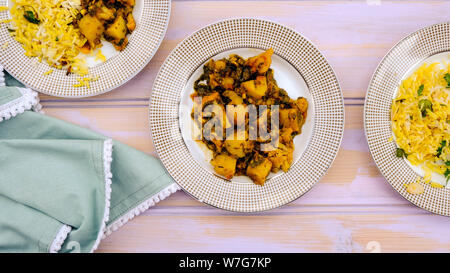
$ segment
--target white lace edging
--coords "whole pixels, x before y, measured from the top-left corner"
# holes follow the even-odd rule
[[[71,227],[67,225],[63,225],[60,229],[51,245],[50,244],[49,253],[58,253],[61,248],[68,235],[71,231],[72,229]]]
[[[43,113],[42,106],[39,101],[38,93],[28,88],[21,88],[17,87],[22,94],[22,96],[12,101],[7,103],[4,105],[0,105],[0,122],[7,120],[20,114],[27,110],[32,110],[36,112]],[[1,64],[0,67],[0,86],[6,86],[4,68]]]
[[[35,112],[41,113],[44,114],[44,112],[42,109],[42,105],[40,104],[40,100],[38,94],[39,93],[28,88],[19,88],[18,86],[19,91],[23,94],[22,95],[33,101],[32,107],[31,110],[33,110]],[[26,109],[29,110],[30,110],[30,109]]]
[[[105,185],[105,209],[101,228],[98,235],[93,247],[90,252],[92,252],[96,250],[105,232],[106,228],[106,224],[109,219],[110,208],[111,188],[112,180],[111,163],[113,159],[112,156],[113,144],[112,139],[108,139],[104,141],[103,158],[104,167]]]
[[[43,113],[42,108],[39,101],[38,93],[27,88],[18,88],[22,95],[22,96],[7,103],[3,105],[0,105],[0,122],[7,120],[16,116],[28,110],[34,110],[32,111]]]
[[[105,238],[115,231],[121,227],[136,216],[140,215],[142,213],[157,203],[162,200],[181,189],[175,182],[162,190],[137,206],[126,213],[121,217],[108,226],[107,225],[105,233],[103,238]]]

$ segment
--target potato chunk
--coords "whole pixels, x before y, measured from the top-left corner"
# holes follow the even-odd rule
[[[231,179],[234,176],[236,168],[236,164],[237,160],[235,158],[224,153],[222,153],[217,155],[211,160],[211,164],[214,166],[214,170],[219,174],[227,178],[227,179]]]
[[[266,93],[267,91],[267,81],[265,76],[259,76],[254,80],[243,82],[241,85],[249,96],[255,99],[259,99],[263,97]]]
[[[220,98],[220,94],[217,92],[215,92],[203,97],[202,100],[202,110],[204,106],[210,104],[211,102],[218,101]]]
[[[308,104],[307,100],[303,97],[299,97],[295,102],[295,106],[297,107],[299,111],[304,112],[306,112],[308,108]]]
[[[301,113],[296,109],[282,109],[279,111],[280,117],[280,125],[284,128],[291,128],[293,132],[297,133],[301,131],[301,127],[303,123],[303,117]]]
[[[224,77],[221,83],[221,86],[226,89],[233,89],[234,87],[234,79],[229,77],[226,77],[225,79]]]
[[[215,78],[215,75],[214,74],[210,74],[209,77],[209,84],[211,88],[212,89],[217,88],[215,87],[219,86],[219,84]]]
[[[244,135],[240,135],[236,132],[234,135],[234,137],[230,137],[224,141],[224,146],[229,154],[237,158],[241,158],[245,157],[248,153],[251,153],[253,148],[254,148],[254,141],[249,141],[247,133],[244,137]]]
[[[130,6],[134,6],[135,4],[135,0],[117,0],[122,3]]]
[[[215,71],[220,71],[226,68],[226,62],[222,60],[219,60],[214,62],[213,60],[214,64],[214,67]]]
[[[228,90],[224,92],[223,91],[223,96],[224,96],[230,99],[230,100],[229,104],[234,105],[239,105],[243,104],[243,99],[237,93],[233,91]]]
[[[245,105],[227,105],[226,110],[226,114],[228,118],[228,121],[234,121],[234,124],[238,126],[239,127],[241,127],[246,124],[247,108]]]
[[[133,13],[129,13],[127,17],[127,25],[126,23],[127,29],[130,31],[128,32],[132,32],[136,27],[136,23],[132,14]]]
[[[246,140],[225,140],[225,147],[230,154],[238,158],[242,158],[245,157],[246,154],[244,149],[245,141]]]
[[[117,16],[114,22],[106,29],[105,34],[110,37],[117,41],[120,41],[121,39],[125,39],[127,32],[126,22],[122,15],[118,15],[120,16]]]
[[[292,135],[293,131],[292,128],[288,127],[290,128],[285,128],[281,129],[280,138],[283,143],[288,143],[292,141]]]
[[[266,51],[256,56],[250,58],[246,61],[245,65],[251,67],[251,72],[253,73],[258,72],[259,74],[263,74],[267,72],[270,67],[271,63],[271,57],[273,53],[273,49],[271,48]]]
[[[101,6],[101,7],[97,9],[96,16],[98,19],[103,20],[112,20],[114,17],[115,10],[113,9],[108,9],[107,7],[103,6]]]
[[[247,168],[246,173],[253,181],[256,184],[260,185],[264,185],[264,183],[272,167],[272,162],[266,158],[258,154],[255,154],[255,156],[251,161]]]
[[[276,172],[280,169],[281,169],[285,172],[287,172],[292,162],[292,158],[293,158],[292,154],[293,150],[289,149],[285,144],[279,143],[277,149],[269,152],[269,159],[272,163],[272,172]]]
[[[91,49],[95,49],[97,46],[101,44],[100,39],[104,30],[103,24],[104,23],[97,18],[90,15],[85,15],[78,23],[78,25],[80,29],[80,31],[86,38],[91,48]]]
[[[221,152],[222,150],[223,145],[223,141],[218,139],[217,137],[213,137],[211,141],[212,141],[215,146],[217,152]],[[215,132],[214,135],[216,135]]]

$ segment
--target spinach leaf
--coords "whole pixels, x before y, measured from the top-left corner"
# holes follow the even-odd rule
[[[440,156],[442,153],[443,148],[447,145],[447,141],[446,140],[442,140],[444,141],[441,141],[440,145],[442,145],[437,149],[437,153],[436,156],[439,157],[440,157]]]
[[[39,24],[40,22],[40,21],[37,17],[35,13],[32,11],[29,10],[25,11],[24,15],[23,15],[25,19],[26,19],[30,22],[34,24]]]
[[[422,86],[421,84],[417,92],[418,96],[421,96],[423,92],[424,88],[424,87],[423,83]]]
[[[447,72],[444,76],[444,78],[447,83],[447,88],[450,88],[450,74],[448,73]]]
[[[396,151],[396,156],[400,158],[405,157],[407,157],[407,155],[405,151],[401,148],[397,148]]]
[[[431,101],[427,99],[423,99],[419,101],[418,106],[422,114],[422,117],[425,117],[427,114],[427,110],[433,112],[433,109]]]

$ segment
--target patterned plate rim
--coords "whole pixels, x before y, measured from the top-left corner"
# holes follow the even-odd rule
[[[158,15],[163,14],[163,19],[164,22],[159,29],[150,31],[147,28],[139,30],[139,34],[150,38],[145,40],[146,42],[152,37],[147,35],[158,34],[157,40],[151,48],[150,53],[144,57],[144,61],[134,67],[130,68],[130,73],[127,73],[126,77],[120,79],[114,83],[110,83],[109,79],[102,80],[100,86],[95,83],[100,82],[101,78],[95,82],[91,82],[91,88],[80,87],[76,90],[64,91],[63,94],[55,93],[59,91],[49,91],[42,87],[40,82],[39,85],[31,84],[20,76],[20,70],[16,71],[12,70],[8,63],[2,63],[5,69],[8,73],[28,87],[43,94],[64,98],[85,98],[100,95],[109,92],[122,86],[128,82],[141,72],[149,63],[151,61],[161,45],[163,41],[167,31],[170,19],[171,11],[171,0],[139,0],[143,1],[155,2],[168,12],[158,13]],[[97,70],[105,67],[108,63],[115,62],[114,64],[110,64],[109,70],[111,71],[114,65],[119,64],[124,65],[124,61],[117,62],[118,57],[122,54],[122,52],[103,63],[91,68]],[[137,42],[135,38],[134,44],[132,40],[127,47],[134,46],[138,46],[142,41]],[[0,17],[3,19],[9,19],[9,11],[5,17],[5,12],[1,12]],[[9,5],[7,0],[0,0],[0,6]],[[50,68],[55,71],[52,74],[64,72],[64,71],[52,68]],[[70,84],[77,84],[76,80],[77,76],[74,75],[73,80]],[[46,70],[42,70],[43,66],[39,67],[41,72],[51,69],[45,65]],[[5,33],[0,34],[0,39],[4,39]],[[18,43],[13,38],[7,42],[11,42]],[[45,81],[44,77],[38,80],[38,82]],[[142,12],[141,23],[144,15],[144,10]],[[130,37],[136,36],[133,31]],[[157,18],[159,24],[162,18]],[[21,46],[18,44],[19,49],[23,50]],[[46,84],[55,84],[51,81]],[[82,93],[76,96],[77,91]],[[69,86],[69,90],[75,87]],[[145,9],[145,2],[143,8]]]
[[[149,114],[150,132],[156,148],[156,152],[169,174],[184,192],[206,205],[228,211],[243,213],[254,213],[269,210],[280,207],[295,201],[311,189],[327,172],[335,160],[342,143],[345,121],[345,112],[343,95],[337,75],[334,70],[325,57],[311,41],[293,29],[280,23],[265,19],[245,17],[234,17],[217,21],[200,28],[185,38],[173,49],[164,62],[159,71],[153,85],[152,93],[149,103]],[[213,202],[200,198],[188,190],[183,183],[178,180],[174,173],[173,167],[168,165],[167,159],[160,144],[159,139],[155,136],[159,132],[152,120],[158,114],[156,110],[160,110],[154,107],[157,96],[155,90],[160,91],[158,90],[162,77],[163,73],[167,73],[168,66],[173,57],[189,40],[194,38],[202,32],[219,25],[229,23],[240,23],[244,21],[251,21],[260,24],[264,23],[286,29],[311,46],[319,55],[324,64],[331,74],[331,80],[335,85],[336,89],[329,87],[332,91],[337,91],[339,111],[336,111],[340,118],[337,128],[336,145],[324,169],[304,191],[287,201],[272,206],[268,206],[249,209],[243,209],[238,205],[225,207]],[[196,68],[208,59],[224,51],[236,48],[254,48],[263,49],[263,47],[243,45],[232,47],[227,47],[223,50],[216,51],[210,56],[205,57],[203,61],[198,64]],[[188,151],[185,143],[181,136],[178,119],[178,115],[172,120],[177,126],[175,133],[179,133],[180,143],[174,143],[182,146],[186,150],[188,157],[192,157]],[[278,54],[275,49],[275,53],[289,63],[304,77],[299,68],[294,65],[290,60]],[[316,135],[317,119],[316,118],[311,139]],[[195,160],[192,160],[195,167],[203,169]],[[178,106],[180,102],[179,97],[174,103],[178,111]],[[212,179],[223,179],[216,175],[210,174]],[[186,81],[190,78],[189,77],[195,70],[189,72]],[[305,79],[306,84],[310,87],[310,83]],[[286,173],[275,177],[284,177]],[[305,152],[300,159],[306,157]],[[300,164],[300,160],[298,160],[295,165]],[[309,139],[308,146],[312,145]],[[318,108],[315,109],[317,116]],[[183,88],[177,93],[181,93]]]
[[[409,39],[414,37],[428,30],[444,25],[449,25],[450,22],[443,22],[439,23],[436,23],[422,28],[406,35],[390,48],[388,52],[386,53],[378,64],[373,74],[372,75],[366,92],[364,108],[364,127],[365,137],[369,147],[370,154],[378,169],[391,187],[402,196],[401,197],[417,207],[438,215],[446,216],[450,216],[450,210],[448,201],[445,211],[441,209],[437,209],[433,206],[420,204],[421,199],[428,198],[432,200],[436,198],[430,197],[430,192],[436,191],[436,189],[427,185],[428,190],[421,194],[419,200],[411,198],[414,196],[404,190],[402,191],[396,188],[395,183],[401,183],[397,181],[394,181],[395,177],[392,177],[387,174],[384,169],[380,167],[380,160],[377,159],[374,154],[374,149],[369,141],[368,130],[368,111],[369,107],[368,99],[375,83],[376,77],[389,58],[393,55],[395,50],[405,43]],[[432,56],[440,53],[450,51],[448,50],[441,50],[423,57],[415,63],[420,63]],[[445,191],[448,200],[450,199],[450,189],[440,189]],[[403,161],[404,167],[408,168],[410,171],[414,172],[408,164]]]

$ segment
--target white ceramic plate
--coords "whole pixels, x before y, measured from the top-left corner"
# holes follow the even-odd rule
[[[120,52],[116,51],[110,43],[103,41],[102,53],[107,57],[107,61],[103,63],[95,60],[95,57],[87,57],[87,62],[90,68],[88,73],[94,77],[98,77],[98,81],[90,82],[90,87],[74,87],[78,82],[79,76],[74,74],[66,75],[66,71],[52,68],[45,63],[39,62],[34,58],[25,57],[23,47],[9,35],[6,24],[0,25],[0,45],[8,44],[5,49],[0,50],[0,62],[9,73],[28,87],[46,94],[62,97],[86,97],[101,94],[118,87],[132,78],[146,66],[156,52],[165,34],[170,16],[170,0],[137,0],[133,12],[137,25],[136,29],[128,36],[129,43],[125,49]],[[10,19],[9,12],[0,12],[0,20]],[[13,2],[5,0],[0,0],[0,6],[11,6]],[[51,69],[55,71],[49,75],[43,74]]]
[[[389,140],[393,134],[391,127],[390,111],[392,100],[395,96],[402,81],[424,62],[441,61],[450,56],[450,23],[443,23],[430,26],[422,29],[406,37],[393,47],[381,62],[374,74],[368,89],[366,98],[364,119],[366,136],[372,156],[381,172],[396,191],[400,193],[403,197],[419,207],[438,214],[450,216],[450,188],[435,188],[426,183],[424,193],[417,195],[408,194],[404,185],[415,182],[418,176],[423,176],[423,170],[418,167],[413,167],[406,159],[395,157],[396,142]],[[438,176],[434,175],[434,179],[443,179]]]
[[[165,61],[154,84],[149,113],[153,140],[162,162],[175,181],[187,192],[202,202],[223,209],[242,212],[252,212],[272,209],[293,201],[309,190],[325,173],[336,156],[343,135],[344,121],[344,113],[343,98],[338,82],[332,69],[314,45],[302,36],[293,30],[273,22],[255,19],[231,19],[210,25],[194,33],[177,46]],[[292,98],[306,97],[309,103],[308,116],[301,135],[295,138],[294,162],[287,173],[280,172],[269,177],[264,186],[255,185],[246,177],[235,177],[230,181],[215,174],[207,156],[198,144],[190,139],[191,125],[190,114],[192,103],[189,96],[193,91],[193,82],[200,76],[203,65],[211,58],[218,59],[233,53],[246,57],[252,56],[273,47],[272,65],[278,85],[287,91]]]

